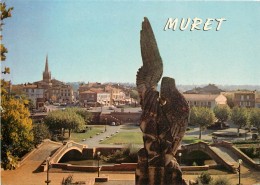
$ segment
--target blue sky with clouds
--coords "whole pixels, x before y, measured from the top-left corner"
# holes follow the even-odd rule
[[[104,82],[135,82],[136,71],[142,64],[140,49],[140,30],[143,17],[148,17],[152,25],[164,65],[164,76],[169,76],[175,78],[177,84],[203,84],[212,83],[226,85],[260,85],[260,39],[259,35],[260,25],[260,2],[220,2],[192,1],[188,2],[160,1],[113,1],[53,0],[20,0],[12,1],[8,0],[6,5],[14,7],[12,18],[6,19],[3,34],[3,42],[8,49],[7,60],[3,63],[2,68],[6,65],[11,68],[11,74],[7,76],[14,84],[37,81],[42,79],[46,55],[48,54],[50,70],[53,78],[66,82],[80,81],[91,82],[95,81]],[[211,30],[207,31],[171,30],[163,31],[168,18],[196,18],[201,18],[204,22],[208,18],[224,18],[228,21],[223,22],[220,31]],[[216,27],[217,23],[213,22],[212,27]]]

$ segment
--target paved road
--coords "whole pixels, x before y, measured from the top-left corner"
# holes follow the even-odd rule
[[[104,147],[115,147],[115,145],[103,144],[99,144],[101,139],[105,140],[107,136],[111,137],[111,134],[116,134],[117,132],[121,132],[122,125],[118,126],[113,126],[107,125],[106,127],[106,131],[104,133],[100,133],[100,134],[93,137],[94,138],[89,138],[84,141],[80,142],[80,143],[88,145],[88,147],[97,147],[95,146]],[[122,145],[118,145],[119,147]]]
[[[238,140],[245,140],[244,132],[248,132],[243,129],[240,129],[240,133],[243,135],[240,137],[236,137],[237,133],[237,128],[233,128],[235,127],[227,129],[221,130],[208,130],[202,131],[202,138],[203,140],[212,141],[212,133],[215,132],[222,133],[226,135],[231,135],[235,137],[218,137],[219,140],[233,141]],[[199,128],[197,127],[189,127],[193,129],[191,130],[186,132],[185,135],[194,137],[198,138],[199,136]],[[252,134],[251,133],[247,133],[247,138],[251,138],[252,136]]]

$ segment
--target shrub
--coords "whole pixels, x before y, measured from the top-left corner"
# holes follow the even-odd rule
[[[200,176],[198,177],[198,181],[203,184],[210,184],[211,183],[213,179],[209,173],[207,172],[202,172]]]
[[[73,175],[70,175],[64,179],[63,177],[62,184],[63,185],[80,185],[87,184],[83,181],[79,181],[73,182]]]
[[[135,147],[131,145],[130,145],[126,148],[121,150],[117,150],[113,153],[108,155],[109,156],[101,156],[101,158],[102,160],[107,162],[114,163],[133,162],[137,162],[138,157],[137,156],[138,149]]]
[[[63,185],[71,185],[73,180],[73,176],[71,175],[70,175],[64,179],[63,177],[62,184]]]
[[[253,158],[259,157],[259,153],[255,147],[251,147],[249,148],[240,148],[240,150],[248,156],[248,157]]]
[[[231,184],[227,178],[225,177],[219,177],[214,181],[214,185],[231,185]]]
[[[258,144],[259,142],[260,141],[250,140],[242,140],[240,141],[241,140],[232,142],[234,144]]]

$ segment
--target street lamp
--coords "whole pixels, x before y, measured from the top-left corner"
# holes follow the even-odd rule
[[[49,172],[50,160],[49,162],[50,158],[49,156],[46,160],[47,170],[47,180],[44,182],[48,185],[50,185],[48,184],[52,181],[50,180],[49,179]]]
[[[182,153],[180,153],[182,152],[178,153],[179,158],[179,162],[181,166],[181,159]]]
[[[99,178],[99,173],[100,169],[99,164],[100,156],[101,152],[99,151],[98,150],[97,154],[98,168],[98,176]]]
[[[105,118],[106,123],[105,124],[105,133],[107,131],[107,127],[106,129],[107,123],[107,118]]]
[[[243,159],[238,159],[238,163],[239,165],[237,169],[239,174],[239,181],[238,185],[240,185],[241,179],[241,175],[240,177],[241,173],[241,165],[243,161],[241,160]]]

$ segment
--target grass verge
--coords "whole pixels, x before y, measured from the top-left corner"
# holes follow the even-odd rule
[[[143,144],[142,133],[143,132],[121,132],[101,142],[101,144]],[[189,144],[196,143],[202,141],[204,141],[194,137],[188,136],[184,136],[183,141],[184,143]]]
[[[119,133],[101,142],[101,144],[143,144],[142,135],[142,133],[140,132],[119,132]]]
[[[184,142],[186,144],[191,144],[196,143],[202,141],[204,141],[195,137],[189,136],[184,136],[182,142]]]
[[[72,133],[71,136],[71,140],[74,140],[75,142],[79,142],[83,140],[84,139],[86,139],[92,137],[98,133],[102,132],[104,130],[103,127],[92,127],[92,129],[87,131],[84,133]]]

